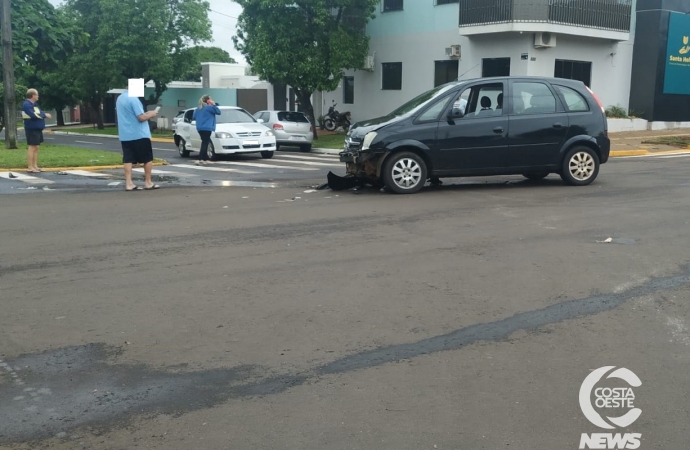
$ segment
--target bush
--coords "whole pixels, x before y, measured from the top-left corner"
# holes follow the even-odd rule
[[[610,106],[606,111],[606,116],[610,118],[629,118],[627,111],[623,108],[618,106]]]

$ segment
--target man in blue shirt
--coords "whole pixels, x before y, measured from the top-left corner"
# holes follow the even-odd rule
[[[153,184],[151,179],[153,155],[150,130],[148,121],[158,115],[157,110],[145,112],[143,106],[138,97],[129,97],[129,93],[126,89],[117,99],[116,104],[119,137],[123,152],[123,160],[127,192],[142,189],[133,183],[131,177],[133,164],[144,164],[145,176],[145,190],[160,189],[159,185]]]
[[[44,141],[43,136],[43,130],[45,127],[45,118],[51,118],[51,115],[43,112],[37,104],[39,97],[38,91],[34,89],[29,89],[26,94],[26,99],[22,106],[22,117],[24,120],[24,128],[28,146],[27,161],[28,173],[37,173],[42,171],[37,165],[38,152],[40,144]]]

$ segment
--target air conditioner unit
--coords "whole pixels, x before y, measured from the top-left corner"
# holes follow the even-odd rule
[[[368,55],[365,59],[363,69],[366,70],[370,71],[374,71],[375,66],[374,57],[370,55]]]
[[[542,33],[535,33],[535,42],[534,44],[535,48],[549,48],[556,47],[556,36],[547,32]]]
[[[459,45],[451,45],[450,47],[446,48],[446,55],[452,58],[460,58],[461,54],[461,46]]]

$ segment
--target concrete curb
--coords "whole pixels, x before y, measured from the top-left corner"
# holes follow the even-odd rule
[[[106,138],[119,139],[119,136],[115,135],[102,134],[84,133],[71,132],[61,131],[50,131],[49,134],[64,135],[80,136]],[[166,143],[170,143],[174,144],[174,139],[164,138],[158,138],[152,137],[151,140],[153,142]]]
[[[103,170],[124,169],[124,165],[109,165],[107,166],[70,166],[55,168],[42,168],[43,172],[56,172],[70,170],[84,170],[88,171]],[[0,169],[0,170],[4,171],[15,172],[25,172],[28,170],[25,168],[12,168],[8,169]],[[166,161],[162,162],[154,162],[152,166],[162,166],[170,164]],[[143,167],[140,163],[139,165],[134,165],[135,168],[140,166]]]
[[[690,153],[690,149],[677,149],[679,150],[659,151],[657,152],[645,150],[631,150],[611,151],[610,154],[611,157],[639,156],[652,155],[669,155],[686,154]]]

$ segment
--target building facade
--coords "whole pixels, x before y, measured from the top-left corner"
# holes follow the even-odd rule
[[[635,0],[381,0],[374,19],[366,26],[370,39],[369,56],[360,69],[347,72],[337,91],[315,94],[316,111],[324,113],[334,101],[340,113],[349,110],[356,121],[386,114],[422,92],[449,81],[490,76],[518,75],[559,77],[581,80],[597,94],[606,107],[618,106],[627,110],[629,105],[635,20]]]

